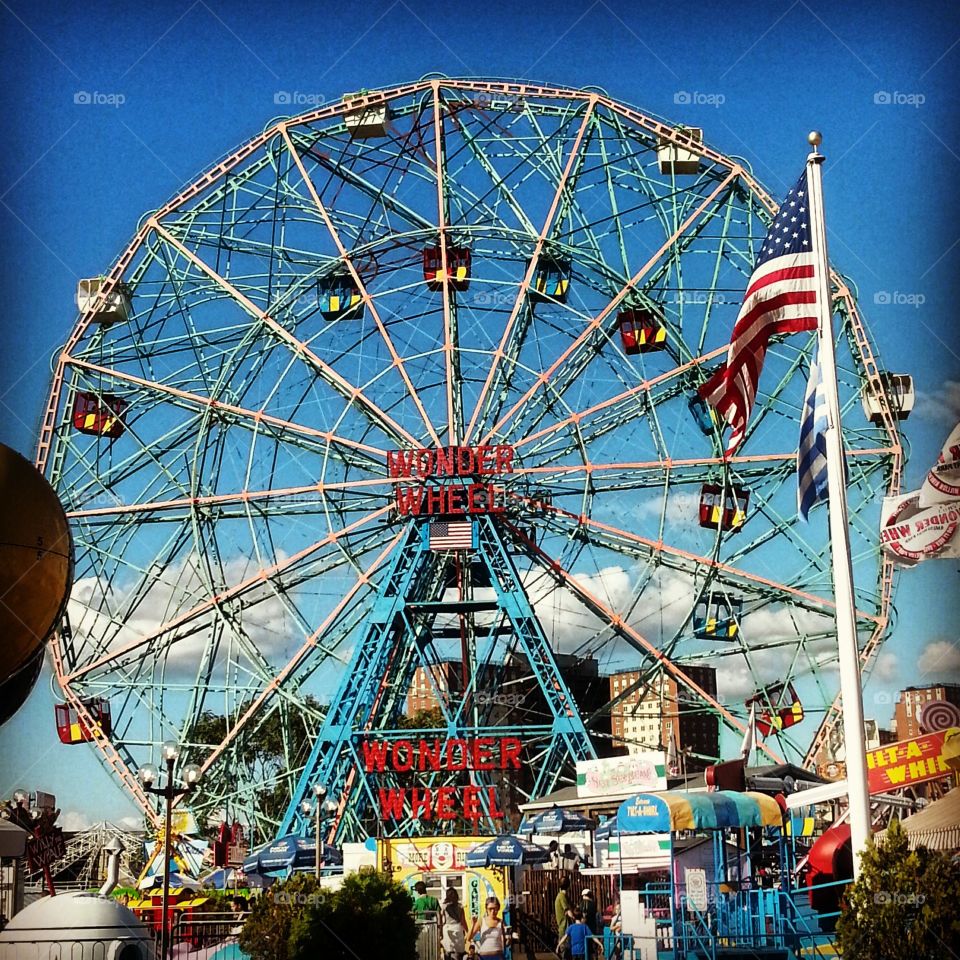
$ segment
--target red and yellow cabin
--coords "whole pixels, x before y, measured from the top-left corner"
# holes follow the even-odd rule
[[[92,741],[96,733],[107,737],[112,731],[110,706],[109,701],[103,698],[84,701],[84,706],[94,722],[90,729],[85,722],[79,718],[76,708],[68,703],[55,705],[55,719],[59,740],[66,745]]]
[[[666,342],[666,330],[663,324],[652,312],[641,309],[624,309],[617,314],[621,341],[625,354],[632,355],[652,352],[664,349]]]
[[[468,247],[447,246],[447,274],[449,285],[460,293],[469,288],[471,269],[471,251]],[[423,248],[423,274],[429,290],[436,292],[443,289],[444,272],[441,246],[437,245]]]
[[[746,708],[756,707],[756,725],[759,732],[765,737],[798,724],[804,719],[803,705],[792,684],[773,684],[746,701]]]
[[[699,510],[699,525],[704,528],[717,529],[728,531],[736,531],[742,528],[746,519],[746,513],[749,502],[749,491],[737,486],[726,487],[715,484],[703,484],[701,491]]]
[[[73,416],[73,427],[83,434],[113,438],[121,437],[125,429],[121,417],[128,406],[128,402],[119,397],[107,394],[100,395],[90,392],[78,391],[74,399]]]

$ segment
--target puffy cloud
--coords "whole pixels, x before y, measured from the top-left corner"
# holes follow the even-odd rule
[[[89,828],[93,822],[90,816],[85,812],[72,810],[62,812],[57,823],[65,832],[78,832]]]
[[[151,573],[152,579],[144,590],[138,582],[106,585],[96,577],[81,578],[75,582],[68,605],[68,615],[75,638],[86,638],[93,660],[93,650],[115,650],[156,632],[161,626],[209,598],[211,592],[196,556],[192,555],[181,562]],[[253,589],[246,595],[242,612],[237,605],[230,612],[240,619],[242,629],[261,656],[270,661],[274,654],[285,654],[302,635],[281,600],[265,585]],[[163,655],[166,668],[176,674],[193,673],[207,651],[215,613],[211,611],[198,619],[191,634],[173,642]],[[221,582],[228,585],[241,583],[257,571],[257,566],[245,558],[236,558],[223,564]],[[243,663],[246,659],[234,643],[229,651],[236,662]],[[222,662],[228,644],[221,640],[216,656]],[[227,625],[223,636],[234,637],[233,629]],[[130,608],[137,595],[140,599]]]
[[[918,660],[918,667],[920,675],[935,679],[940,678],[950,678],[955,679],[960,677],[960,644],[956,641],[933,641],[925,646]]]
[[[916,415],[925,419],[944,423],[953,426],[960,418],[960,381],[947,379],[938,390],[930,393],[923,391],[917,391],[915,409]]]

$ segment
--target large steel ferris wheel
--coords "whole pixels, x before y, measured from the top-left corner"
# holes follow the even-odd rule
[[[266,786],[290,793],[284,825],[295,826],[301,793],[320,772],[338,786],[340,838],[369,830],[358,742],[368,734],[394,740],[413,672],[449,659],[460,662],[462,689],[442,701],[445,736],[527,730],[526,755],[542,791],[570,778],[573,760],[602,749],[611,708],[664,673],[738,741],[751,696],[773,715],[788,700],[802,703],[802,721],[771,734],[762,745],[771,757],[811,758],[839,718],[829,552],[824,517],[798,524],[794,473],[798,415],[815,338],[801,335],[771,346],[749,435],[734,457],[724,460],[721,433],[694,394],[722,358],[754,255],[776,205],[744,164],[705,147],[696,130],[655,120],[596,91],[427,77],[404,87],[368,92],[270,126],[145,220],[109,275],[85,287],[79,321],[58,359],[37,458],[68,509],[77,549],[76,586],[54,650],[59,685],[108,763],[151,818],[134,773],[167,737],[186,739],[206,772],[194,808],[240,814],[267,836],[279,826],[259,803]],[[878,497],[899,488],[902,451],[884,384],[848,281],[833,275],[859,626],[864,665],[869,665],[891,617],[892,570],[876,548]],[[472,551],[430,551],[425,519],[398,513],[388,453],[482,447],[510,449],[511,469],[496,475],[505,512],[476,517]],[[557,652],[597,658],[602,669],[637,668],[640,678],[583,718],[555,665]],[[482,690],[496,687],[505,661],[519,656],[541,693],[511,714]],[[250,752],[267,729],[279,730],[285,757],[267,785]],[[717,694],[691,679],[689,667],[716,667]],[[200,717],[222,717],[222,738],[196,738]],[[866,390],[882,413],[868,422],[859,409]],[[95,724],[107,702],[111,729]]]

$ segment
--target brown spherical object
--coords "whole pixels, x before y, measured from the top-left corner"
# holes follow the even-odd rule
[[[29,461],[10,448],[0,444],[0,684],[37,657],[38,652],[57,624],[69,595],[73,574],[73,548],[68,523],[63,508],[51,486]]]

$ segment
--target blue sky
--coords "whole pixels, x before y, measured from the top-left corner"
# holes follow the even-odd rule
[[[600,86],[613,97],[669,119],[703,127],[710,146],[745,159],[775,196],[794,183],[806,152],[805,134],[812,126],[824,131],[826,201],[832,260],[856,282],[866,319],[887,367],[913,373],[919,393],[918,410],[904,428],[912,449],[905,488],[914,489],[960,411],[960,361],[956,318],[960,251],[955,184],[960,164],[955,107],[960,58],[960,13],[952,3],[915,5],[905,17],[903,4],[706,4],[692,5],[579,3],[454,5],[378,2],[364,4],[209,5],[202,0],[155,5],[96,3],[76,6],[0,1],[1,106],[8,123],[0,169],[0,230],[6,310],[1,314],[6,346],[0,357],[0,439],[31,456],[50,376],[50,357],[70,333],[76,280],[106,270],[147,213],[274,117],[357,89],[402,83],[430,72]],[[884,671],[867,689],[866,713],[886,722],[896,690],[907,683],[958,677],[960,602],[956,563],[939,562],[903,574],[897,598],[898,619]],[[0,731],[0,796],[19,786],[54,790],[65,809],[119,817],[131,810],[87,750],[55,743],[49,685],[42,680],[26,708]]]

